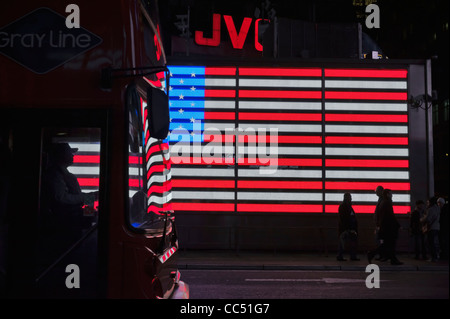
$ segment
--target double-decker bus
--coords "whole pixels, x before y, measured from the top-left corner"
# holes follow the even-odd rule
[[[161,37],[157,0],[81,1],[75,3],[51,0],[11,2],[3,4],[0,16],[0,142],[1,146],[0,251],[0,296],[8,298],[189,298],[188,286],[181,281],[176,262],[178,246],[174,215],[171,205],[171,173],[168,146],[164,141],[169,127],[166,59]]]

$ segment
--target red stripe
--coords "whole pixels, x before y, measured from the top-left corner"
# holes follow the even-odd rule
[[[323,94],[319,91],[285,91],[277,90],[273,91],[257,90],[239,90],[239,97],[242,98],[290,98],[301,99],[299,98],[306,99],[321,99]]]
[[[235,96],[235,90],[214,90],[208,89],[204,91],[205,97],[211,97],[230,98],[234,98]]]
[[[142,164],[142,157],[136,156],[129,156],[129,164]]]
[[[238,183],[238,188],[263,189],[322,189],[322,182],[314,182],[292,181],[259,181],[240,180]]]
[[[235,186],[235,181],[233,180],[206,180],[196,179],[192,180],[188,179],[179,179],[173,178],[172,181],[172,187],[177,188],[183,188],[181,187],[188,188],[234,188]]]
[[[401,168],[409,168],[409,160],[361,160],[339,159],[325,159],[325,166],[330,167],[377,167],[384,168],[382,167]]]
[[[306,69],[288,68],[239,68],[239,75],[242,76],[305,76],[318,77],[322,76],[322,70],[317,68]]]
[[[240,158],[239,157],[238,162],[239,165],[249,165],[272,166],[274,165],[279,166],[298,166],[313,167],[322,166],[322,159],[307,159],[301,158],[299,159],[293,158]]]
[[[237,212],[270,212],[281,213],[285,212],[292,213],[322,213],[322,205],[300,205],[278,204],[237,204]]]
[[[230,212],[234,212],[234,205],[232,202],[231,204],[225,203],[186,203],[174,202],[173,204],[172,202],[173,209],[176,211],[208,211],[212,212],[216,211],[225,212],[223,211]]]
[[[407,115],[389,115],[385,114],[381,115],[375,114],[325,114],[325,121],[334,121],[357,122],[396,122],[407,123],[408,119]]]
[[[380,78],[407,78],[407,70],[389,70],[367,69],[325,69],[325,77],[357,77]]]
[[[331,91],[325,91],[325,99],[343,99],[366,100],[407,100],[407,93],[399,92],[353,92]]]
[[[357,215],[359,213],[364,214],[373,214],[375,210],[376,205],[352,205],[352,206],[355,211]],[[411,208],[408,206],[397,206],[393,205],[394,213],[397,214],[406,214],[410,212]],[[325,205],[325,213],[338,213],[339,205]]]
[[[77,178],[78,181],[81,187],[93,186],[98,187],[99,185],[99,178]]]
[[[148,192],[148,196],[149,196],[153,193],[157,193],[162,194],[171,190],[172,188],[171,182],[170,180],[161,185],[153,185],[149,188]]]
[[[151,212],[155,213],[159,215],[163,215],[162,214],[161,212],[166,211],[171,211],[173,210],[173,206],[172,203],[164,203],[162,207],[158,207],[154,205],[150,205],[147,209],[148,214],[150,212]]]
[[[74,163],[90,163],[99,164],[100,162],[100,156],[98,155],[75,155],[74,158]]]
[[[205,70],[205,75],[235,75],[236,73],[236,68],[232,67],[217,67],[213,68],[209,67],[206,67]]]
[[[256,143],[258,140],[258,143],[276,143],[274,142],[283,143],[292,143],[313,144],[321,144],[322,140],[321,136],[272,136],[266,135],[262,136],[254,135],[240,135],[238,139],[239,143]]]
[[[152,174],[157,172],[161,173],[165,171],[166,169],[170,169],[170,163],[166,166],[162,164],[152,165],[148,171],[147,172],[147,179],[149,179]]]
[[[371,190],[375,191],[376,187],[380,185],[388,189],[400,191],[410,191],[410,183],[398,182],[340,182],[325,182],[325,189],[328,190]]]
[[[322,121],[322,114],[313,114],[307,113],[303,114],[295,113],[239,113],[239,120],[253,120],[276,121]]]
[[[138,179],[129,179],[129,186],[132,187],[139,187],[137,188],[141,187],[141,181]]]
[[[369,144],[376,145],[408,145],[408,137],[365,137],[343,136],[328,136],[324,138],[326,144],[364,144],[371,145]]]
[[[234,120],[235,118],[235,113],[234,111],[232,112],[206,112],[204,113],[205,119],[210,120]]]
[[[163,151],[170,149],[167,143],[160,143],[162,144],[157,144],[150,147],[146,154],[146,160],[148,161],[150,157],[156,153],[160,155],[163,155]]]

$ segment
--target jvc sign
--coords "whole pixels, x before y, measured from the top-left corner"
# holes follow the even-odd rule
[[[77,6],[69,7],[65,10],[69,13],[67,17],[63,16],[48,8],[40,8],[35,10],[23,17],[0,29],[0,53],[6,56],[32,71],[39,74],[44,74],[52,70],[98,45],[102,42],[101,38],[79,26],[79,9]]]
[[[236,26],[232,17],[228,15],[222,15],[229,34],[233,49],[241,49],[243,48],[252,23],[253,22],[252,18],[245,17],[239,29]],[[219,46],[221,42],[221,14],[213,14],[212,38],[205,38],[203,31],[195,31],[195,43],[199,45],[212,46]],[[259,26],[260,22],[264,19],[256,19],[254,23],[254,46],[257,51],[263,51],[263,46],[258,40]]]

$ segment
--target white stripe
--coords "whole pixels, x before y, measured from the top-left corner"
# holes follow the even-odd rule
[[[228,78],[205,78],[205,86],[236,86],[236,79]],[[187,87],[192,87],[192,85],[187,85]]]
[[[408,134],[408,126],[382,126],[360,125],[325,125],[325,132],[328,133],[362,133],[360,134],[369,133],[394,134]]]
[[[405,171],[373,171],[349,170],[328,170],[324,173],[326,178],[338,178],[361,179],[409,179],[409,172]]]
[[[259,102],[251,101],[239,101],[239,109],[254,109],[259,110],[263,109],[290,110],[322,110],[321,102],[293,102],[271,101],[263,101]]]
[[[329,102],[325,102],[325,110],[348,111],[387,111],[406,112],[408,109],[407,103],[401,102],[403,103],[351,103]]]
[[[407,81],[370,81],[348,80],[325,80],[325,88],[346,88],[369,89],[407,89]]]
[[[266,200],[289,201],[322,201],[323,199],[321,193],[297,193],[275,192],[238,192],[238,200]]]
[[[377,203],[378,199],[378,195],[377,197],[376,194],[372,193],[354,193],[356,194],[351,194],[353,203],[354,202],[358,202]],[[325,201],[335,201],[342,202],[344,193],[326,193],[325,196]],[[410,202],[410,195],[408,194],[397,194],[393,193],[393,199],[392,197],[393,202]]]
[[[276,129],[280,132],[313,132],[318,133],[322,132],[322,126],[320,125],[315,125],[299,124],[295,125],[273,124],[266,124],[254,123],[248,124],[244,123],[240,123],[239,128],[244,130],[248,129],[252,129],[256,130],[261,128],[262,129]]]
[[[199,191],[192,192],[186,191],[173,191],[173,199],[206,199],[227,200],[234,200],[234,192],[232,191],[227,192],[225,191],[203,191],[205,192]]]
[[[329,156],[337,155],[360,156],[408,156],[408,149],[404,148],[401,149],[397,148],[356,148],[358,147],[352,148],[344,148],[346,147],[338,148],[331,148],[327,147],[325,150],[325,155],[331,155]]]
[[[260,154],[264,156],[265,155],[277,154],[284,155],[322,155],[322,148],[318,147],[277,147],[273,144],[265,144],[267,143],[257,144],[255,142],[254,146],[246,147],[248,146],[239,146],[238,149],[239,154],[252,154],[256,155]]]
[[[162,164],[159,165],[165,165],[162,163],[164,163],[163,159],[163,155],[159,154],[153,154],[155,155],[151,155],[147,163],[147,169],[148,171],[153,164],[158,162]],[[168,153],[164,155],[165,160],[168,161],[169,161],[170,157],[169,157]]]
[[[69,143],[70,147],[73,148],[78,148],[78,152],[94,152],[99,153],[100,151],[100,143]]]
[[[224,169],[216,168],[172,168],[172,172],[174,176],[206,176],[229,177],[234,177],[234,168],[222,168]]]
[[[268,87],[273,88],[273,87],[308,88],[317,88],[321,87],[321,80],[309,80],[287,79],[239,79],[239,87]]]
[[[271,174],[260,174],[258,169],[238,169],[238,177],[252,177],[275,178],[322,178],[322,170],[314,170],[282,169],[278,169],[275,173]]]
[[[160,173],[158,174],[152,175],[150,178],[147,182],[147,187],[150,188],[153,183],[163,183],[171,179],[172,175],[170,171],[166,171],[165,173],[161,174]]]
[[[172,200],[172,193],[168,193],[170,194],[165,195],[161,197],[162,196],[153,195],[149,197],[147,202],[148,204],[149,205],[153,203],[159,204],[162,205]]]
[[[68,171],[73,174],[78,175],[93,175],[98,177],[100,173],[100,169],[99,166],[70,166],[69,168],[68,166]]]
[[[236,105],[235,101],[222,101],[218,100],[220,101],[204,101],[204,105],[205,109],[222,108],[229,109],[233,109],[237,106]]]

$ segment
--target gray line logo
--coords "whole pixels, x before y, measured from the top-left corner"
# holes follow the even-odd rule
[[[0,28],[0,53],[4,55],[37,74],[45,74],[69,61],[79,55],[93,48],[102,42],[101,38],[89,31],[81,27],[67,28],[65,17],[48,8],[43,7],[35,10],[6,26]]]

